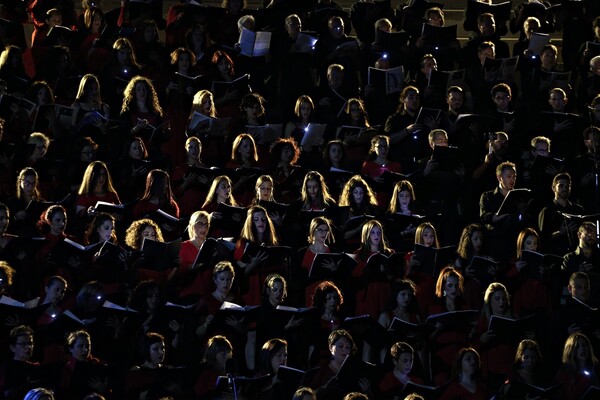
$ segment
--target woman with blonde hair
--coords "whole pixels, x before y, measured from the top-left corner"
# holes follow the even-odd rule
[[[179,204],[182,217],[187,217],[197,210],[198,204],[202,204],[206,197],[210,181],[208,166],[204,164],[201,157],[203,148],[201,140],[197,137],[189,136],[185,143],[185,160],[177,165],[171,174],[173,190]]]
[[[79,132],[85,127],[92,126],[99,130],[103,131],[106,123],[110,118],[109,106],[102,101],[100,87],[100,83],[95,75],[91,74],[86,74],[81,78],[75,100],[71,106],[74,110],[71,125]]]
[[[598,385],[598,360],[595,355],[593,346],[587,336],[579,332],[575,332],[570,335],[565,342],[562,354],[562,365],[556,377],[556,381],[562,384],[562,399],[569,400],[573,400],[580,399],[589,387],[593,385]]]
[[[310,171],[305,176],[301,191],[301,209],[307,211],[314,211],[323,210],[336,204],[334,199],[330,195],[327,186],[323,177],[318,171]]]

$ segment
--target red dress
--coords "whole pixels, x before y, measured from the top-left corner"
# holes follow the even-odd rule
[[[482,384],[478,384],[475,393],[472,393],[462,386],[457,380],[453,380],[444,392],[440,399],[441,400],[452,400],[456,399],[467,400],[486,400],[488,397],[485,389]]]
[[[391,396],[401,393],[406,385],[397,379],[392,371],[387,372],[379,383],[379,391],[382,396]],[[410,382],[423,385],[424,381],[420,378],[413,375],[409,375]]]
[[[507,344],[497,338],[495,338],[486,343],[481,343],[479,339],[482,334],[488,330],[489,319],[483,315],[478,322],[476,333],[476,340],[473,346],[478,350],[481,359],[482,371],[484,378],[487,378],[489,372],[497,375],[506,376],[510,375],[513,369],[513,365],[515,357],[516,350],[515,346]]]
[[[113,204],[121,204],[120,200],[117,194],[111,192],[107,192],[106,194],[101,196],[97,195],[80,195],[77,200],[77,206],[85,207],[86,211],[89,207],[95,206],[98,201],[101,201]]]
[[[193,242],[188,240],[182,243],[179,254],[180,264],[177,277],[181,279],[181,288],[178,293],[180,298],[183,298],[189,295],[195,295],[204,296],[208,295],[214,290],[214,286],[212,278],[212,272],[211,268],[205,268],[202,272],[198,273],[191,272],[193,262],[194,262],[200,250],[195,246]]]
[[[359,283],[359,288],[356,292],[356,303],[355,316],[367,314],[376,319],[382,313],[390,298],[391,294],[391,290],[389,282],[365,282],[365,268],[369,257],[378,252],[371,252],[363,259],[359,259],[357,264],[352,273],[353,280]]]
[[[309,247],[306,251],[302,260],[301,268],[305,269],[307,275],[309,273],[313,262],[317,254],[312,252]],[[314,293],[316,288],[316,287],[322,282],[319,281],[308,284],[305,289],[305,301],[306,307],[312,307],[312,297]],[[330,253],[330,249],[328,247],[326,253]]]

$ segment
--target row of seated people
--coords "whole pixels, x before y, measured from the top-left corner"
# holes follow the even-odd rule
[[[286,122],[291,119],[294,104],[300,95],[309,95],[318,103],[317,116],[324,122],[333,122],[347,99],[362,94],[371,123],[382,126],[394,111],[403,78],[415,83],[423,98],[423,106],[445,109],[444,96],[449,81],[460,84],[466,93],[466,110],[481,113],[495,112],[496,108],[489,93],[493,86],[500,82],[508,83],[514,93],[508,107],[500,110],[503,124],[519,116],[521,111],[529,112],[552,111],[556,112],[577,111],[587,116],[585,104],[589,104],[598,92],[597,66],[600,60],[586,56],[585,71],[580,88],[583,95],[572,89],[576,84],[564,85],[557,76],[541,78],[537,70],[550,74],[556,70],[558,49],[550,45],[542,48],[535,58],[541,60],[541,66],[528,66],[524,60],[519,68],[520,79],[506,79],[502,73],[494,72],[499,66],[483,67],[487,60],[493,60],[496,52],[501,53],[494,41],[481,40],[475,45],[464,46],[472,54],[463,78],[453,80],[437,71],[437,64],[445,64],[438,54],[426,52],[405,57],[398,61],[385,51],[356,66],[346,60],[358,58],[346,54],[338,57],[329,44],[315,44],[316,51],[329,57],[319,62],[301,62],[285,52],[275,65],[286,64],[275,69],[277,76],[264,76],[264,72],[248,66],[251,61],[214,46],[204,46],[201,61],[197,60],[197,47],[188,45],[161,57],[161,67],[153,67],[154,75],[145,70],[137,58],[138,52],[147,56],[153,52],[136,45],[122,36],[108,46],[110,54],[103,55],[102,60],[91,63],[97,68],[69,71],[69,65],[77,61],[64,47],[53,47],[47,65],[62,71],[37,74],[36,80],[45,80],[56,92],[56,102],[69,106],[75,101],[79,74],[92,73],[98,76],[102,87],[92,98],[76,101],[73,125],[98,125],[103,120],[97,116],[91,121],[81,121],[87,111],[97,111],[108,120],[117,113],[108,110],[130,110],[122,94],[128,82],[139,73],[151,78],[162,107],[157,109],[154,97],[148,109],[138,110],[132,105],[127,129],[132,129],[143,116],[133,114],[152,112],[167,120],[172,128],[167,154],[178,161],[182,160],[181,139],[184,135],[193,94],[202,89],[213,91],[219,117],[232,117],[234,123],[244,117],[239,115],[238,105],[244,93],[240,90],[217,90],[217,83],[231,81],[248,73],[250,86],[265,97],[269,105],[266,122]],[[9,92],[23,95],[29,81],[19,48],[8,46],[0,68],[0,77],[7,81]],[[376,64],[381,69],[404,66],[404,75],[389,74],[389,79],[399,81],[395,86],[360,84],[367,81],[368,67]],[[344,36],[343,20],[334,18],[328,21],[329,30],[319,41],[334,41],[334,45],[352,40]],[[549,91],[557,87],[565,90],[566,108],[544,109]],[[285,26],[294,39],[299,34],[301,22],[298,17],[286,18]],[[520,134],[531,129],[528,125],[514,124],[511,129]],[[493,29],[494,20],[489,18],[481,22],[482,29]],[[392,23],[378,23],[378,29],[391,29]],[[527,26],[530,33],[534,31],[534,22],[529,21]],[[197,35],[203,42],[202,29],[198,27]],[[436,21],[435,12],[427,20]],[[160,142],[162,134],[153,138]],[[240,131],[230,133],[233,138]],[[329,71],[333,64],[336,72]]]
[[[314,289],[312,309],[285,308],[288,282],[280,274],[271,274],[264,280],[262,306],[233,309],[236,270],[230,262],[219,262],[212,271],[214,285],[211,293],[185,311],[165,303],[160,286],[153,280],[140,282],[134,289],[127,308],[107,310],[102,285],[96,281],[88,282],[78,294],[73,308],[65,308],[64,299],[68,294],[68,282],[59,276],[51,276],[45,289],[45,306],[19,321],[13,308],[5,318],[5,342],[11,353],[5,355],[2,365],[2,388],[5,398],[17,398],[33,387],[41,386],[52,389],[62,398],[80,398],[94,391],[110,398],[185,398],[215,399],[234,390],[246,399],[288,399],[300,384],[314,389],[318,399],[339,399],[352,390],[364,393],[371,398],[401,398],[414,391],[429,399],[487,399],[491,395],[508,399],[537,395],[552,399],[594,398],[597,369],[597,325],[592,322],[596,310],[584,305],[590,289],[587,273],[579,272],[572,275],[568,284],[569,296],[555,315],[539,318],[534,315],[522,318],[512,309],[507,287],[495,281],[486,288],[482,310],[470,310],[465,299],[468,282],[456,267],[445,267],[438,276],[434,303],[430,304],[426,321],[419,316],[415,283],[406,279],[396,281],[392,301],[375,322],[369,315],[345,319],[343,290],[330,281],[322,281]],[[1,269],[10,290],[12,269],[4,262]],[[543,331],[553,330],[551,340]],[[75,323],[76,314],[84,319]],[[35,327],[16,325],[25,322]]]

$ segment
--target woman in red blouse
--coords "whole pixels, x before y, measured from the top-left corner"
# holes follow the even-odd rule
[[[94,211],[93,207],[100,201],[115,204],[121,204],[119,197],[113,185],[111,176],[105,163],[101,161],[94,161],[88,165],[85,171],[78,193],[76,212],[78,216],[82,217]]]
[[[440,398],[440,400],[449,400],[453,399],[470,400],[482,400],[487,399],[487,391],[485,387],[480,381],[481,365],[479,355],[475,349],[471,348],[461,348],[457,354],[453,366],[453,379]]]
[[[253,206],[247,211],[247,216],[234,252],[234,258],[243,272],[243,276],[247,279],[247,289],[242,296],[246,304],[251,305],[257,305],[261,304],[261,293],[262,283],[268,274],[274,272],[278,273],[283,272],[284,265],[264,265],[267,258],[266,253],[259,250],[257,254],[249,257],[245,255],[245,251],[248,244],[252,244],[260,246],[274,246],[279,245],[274,226],[265,209],[260,206]]]
[[[389,137],[384,135],[376,135],[371,141],[371,146],[368,157],[362,166],[361,173],[372,179],[378,184],[382,184],[384,181],[381,176],[386,171],[397,173],[402,172],[402,168],[399,162],[389,160],[388,157],[390,142]],[[380,207],[387,208],[390,198],[388,191],[378,190],[377,200]]]
[[[210,225],[210,217],[208,213],[204,211],[197,211],[191,215],[188,227],[189,240],[182,242],[179,254],[180,265],[177,273],[180,283],[179,297],[183,298],[187,296],[204,296],[210,294],[214,286],[211,281],[212,271],[208,266],[203,266],[202,272],[196,274],[192,270],[200,267],[193,264],[198,254],[206,240]]]

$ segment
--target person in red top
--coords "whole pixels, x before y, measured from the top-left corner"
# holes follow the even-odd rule
[[[310,333],[309,362],[311,367],[320,364],[330,357],[327,347],[327,339],[332,332],[340,327],[344,317],[340,310],[344,302],[344,297],[340,289],[332,281],[322,281],[316,288],[312,297],[312,302],[311,306],[318,309],[321,315],[319,329],[312,329]]]
[[[488,330],[489,322],[492,316],[507,318],[513,318],[510,303],[508,291],[504,285],[495,281],[489,285],[484,295],[484,305],[482,311],[476,330],[474,342],[481,356],[482,368],[483,377],[487,380],[490,392],[494,393],[500,386],[506,376],[510,374],[512,367],[516,350],[516,344],[499,336],[493,331]]]
[[[239,206],[231,191],[232,185],[231,179],[228,176],[222,175],[214,178],[212,182],[205,200],[201,208],[204,211],[208,212],[210,215],[211,223],[216,224],[215,220],[223,219],[221,213],[216,211],[219,204],[222,203],[232,206]],[[237,226],[227,228],[223,227],[215,229],[213,225],[213,229],[209,232],[209,236],[217,238],[222,237],[227,237],[231,236],[235,237],[239,236],[239,229]]]
[[[332,221],[325,217],[316,217],[311,222],[309,229],[309,241],[310,245],[306,248],[302,257],[299,268],[296,267],[296,277],[293,281],[293,291],[297,291],[297,303],[305,303],[307,307],[310,307],[312,300],[312,295],[320,281],[313,282],[308,276],[313,262],[317,254],[324,253],[331,253],[332,251],[329,245],[334,241],[332,231]],[[332,264],[329,268],[336,268]],[[304,301],[300,301],[302,296]]]
[[[556,381],[562,384],[562,399],[569,400],[580,399],[582,396],[591,385],[598,385],[598,376],[597,372],[598,364],[598,360],[595,355],[593,348],[588,337],[578,331],[569,336],[564,345],[562,356],[562,365],[556,377]]]
[[[203,368],[194,385],[194,393],[197,399],[213,399],[217,390],[216,384],[218,376],[226,375],[226,367],[227,361],[233,357],[233,346],[226,337],[217,335],[210,338],[204,354],[204,359]]]
[[[448,372],[451,368],[454,359],[457,353],[462,347],[467,345],[471,328],[470,326],[459,329],[444,326],[442,323],[438,323],[435,330],[430,337],[431,355],[431,368],[433,380],[436,385],[444,384],[450,377]],[[440,271],[436,285],[435,294],[436,298],[434,302],[429,306],[428,315],[433,315],[448,312],[464,310],[464,301],[463,297],[464,285],[464,279],[461,273],[453,267],[446,267]]]
[[[179,254],[180,265],[177,274],[181,288],[178,294],[181,299],[190,296],[195,297],[209,295],[213,288],[211,280],[212,270],[209,265],[193,265],[199,252],[206,241],[207,235],[210,228],[210,217],[208,213],[204,211],[197,211],[191,215],[188,227],[189,240],[182,242]],[[194,273],[193,269],[200,269],[200,273]]]
[[[457,354],[453,366],[453,379],[440,398],[440,400],[449,400],[453,399],[470,400],[483,400],[488,399],[487,395],[487,391],[485,387],[480,381],[481,365],[479,355],[475,349],[471,348],[461,348]]]
[[[249,257],[245,256],[245,251],[248,243],[260,246],[278,246],[278,240],[274,226],[265,209],[260,206],[253,206],[247,211],[247,216],[234,252],[234,257],[239,268],[243,271],[243,275],[247,282],[247,290],[241,295],[247,305],[257,305],[261,304],[261,293],[262,283],[268,274],[274,272],[282,272],[282,265],[264,265],[268,255],[263,251],[259,251],[256,255]]]
[[[414,356],[414,349],[408,343],[402,342],[397,342],[391,346],[390,352],[394,369],[385,374],[379,384],[379,394],[385,398],[393,398],[394,395],[400,394],[408,382],[412,382],[418,384],[424,384],[423,378],[411,374]]]
[[[75,372],[79,365],[84,364],[100,364],[101,361],[91,355],[91,336],[86,330],[80,330],[69,333],[66,340],[66,345],[69,355],[63,368],[60,385],[61,394],[66,398],[74,398],[82,396],[93,390],[98,393],[108,394],[108,382],[100,379],[93,379],[89,376],[87,382],[83,379],[83,381],[73,380]],[[79,375],[80,379],[83,376]]]
[[[76,211],[77,215],[81,217],[94,212],[94,207],[98,201],[101,201],[114,204],[121,204],[119,197],[113,185],[112,179],[108,169],[105,163],[101,161],[93,161],[86,169],[80,186],[78,191],[78,195]]]
[[[362,166],[361,173],[372,179],[378,184],[383,184],[385,180],[381,177],[385,171],[397,173],[402,172],[402,168],[399,162],[389,160],[388,156],[390,144],[390,137],[383,135],[376,135],[371,141],[371,146],[367,158]],[[377,197],[378,203],[381,208],[387,208],[390,200],[389,190],[377,190]]]
[[[258,167],[258,156],[256,144],[254,138],[248,134],[242,133],[237,136],[233,142],[230,160],[226,163],[225,167],[229,169],[248,168],[254,168]],[[242,175],[234,184],[233,188],[233,192],[240,204],[246,206],[250,204],[254,195],[254,183],[255,175],[250,175],[246,176]]]

